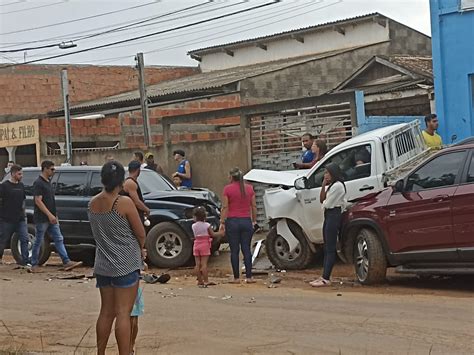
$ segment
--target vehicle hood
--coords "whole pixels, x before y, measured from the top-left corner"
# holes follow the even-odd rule
[[[187,204],[192,205],[207,204],[211,204],[217,206],[214,202],[207,198],[201,193],[179,190],[175,190],[173,191],[158,191],[146,194],[144,196],[145,201],[150,200],[157,200],[168,201]]]
[[[304,170],[277,171],[257,169],[251,169],[244,177],[244,179],[251,182],[255,182],[273,185],[294,186],[295,180],[302,176],[305,176],[309,170],[304,169]]]

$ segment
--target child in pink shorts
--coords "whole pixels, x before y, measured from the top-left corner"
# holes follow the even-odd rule
[[[207,287],[209,282],[208,279],[208,268],[207,268],[209,256],[211,255],[211,246],[213,237],[222,237],[224,234],[223,227],[217,232],[213,232],[211,225],[206,220],[207,215],[204,207],[198,207],[194,209],[194,220],[195,222],[192,227],[194,238],[193,254],[195,258],[195,271],[197,278],[199,287]]]

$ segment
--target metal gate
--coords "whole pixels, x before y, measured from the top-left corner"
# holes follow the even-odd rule
[[[301,136],[305,133],[310,133],[320,139],[325,141],[329,149],[342,142],[352,137],[351,107],[349,102],[336,104],[324,105],[288,110],[250,117],[250,128],[252,155],[252,165],[254,169],[277,170],[293,170],[293,162],[299,160],[302,154]],[[265,216],[263,202],[264,191],[268,186],[261,184],[255,184],[259,224],[265,223]]]

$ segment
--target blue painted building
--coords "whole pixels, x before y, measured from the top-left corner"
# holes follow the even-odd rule
[[[430,0],[432,36],[432,54],[434,75],[436,111],[440,120],[440,127],[439,131],[445,143],[450,143],[453,135],[457,135],[457,140],[470,136],[474,136],[474,0]]]

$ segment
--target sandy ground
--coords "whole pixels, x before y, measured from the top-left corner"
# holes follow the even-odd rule
[[[257,276],[258,282],[253,285],[226,285],[229,269],[228,254],[224,252],[220,256],[213,258],[210,265],[212,278],[218,285],[205,289],[198,289],[189,269],[170,271],[172,278],[168,284],[144,284],[145,314],[140,320],[137,354],[474,354],[474,283],[472,278],[436,278],[420,280],[416,277],[389,275],[388,283],[375,287],[363,287],[353,282],[352,267],[338,264],[334,274],[336,281],[332,287],[314,290],[305,283],[321,273],[320,267],[300,272],[274,273],[282,278],[282,283],[269,289],[267,275]],[[15,264],[0,265],[0,354],[34,354],[38,353],[91,354],[95,352],[95,322],[99,307],[99,295],[93,279],[64,280],[59,277],[91,274],[91,268],[80,268],[71,273],[59,272],[57,258],[51,258],[41,274],[28,274],[25,270],[15,269]],[[113,334],[109,341],[109,354],[117,353]]]

